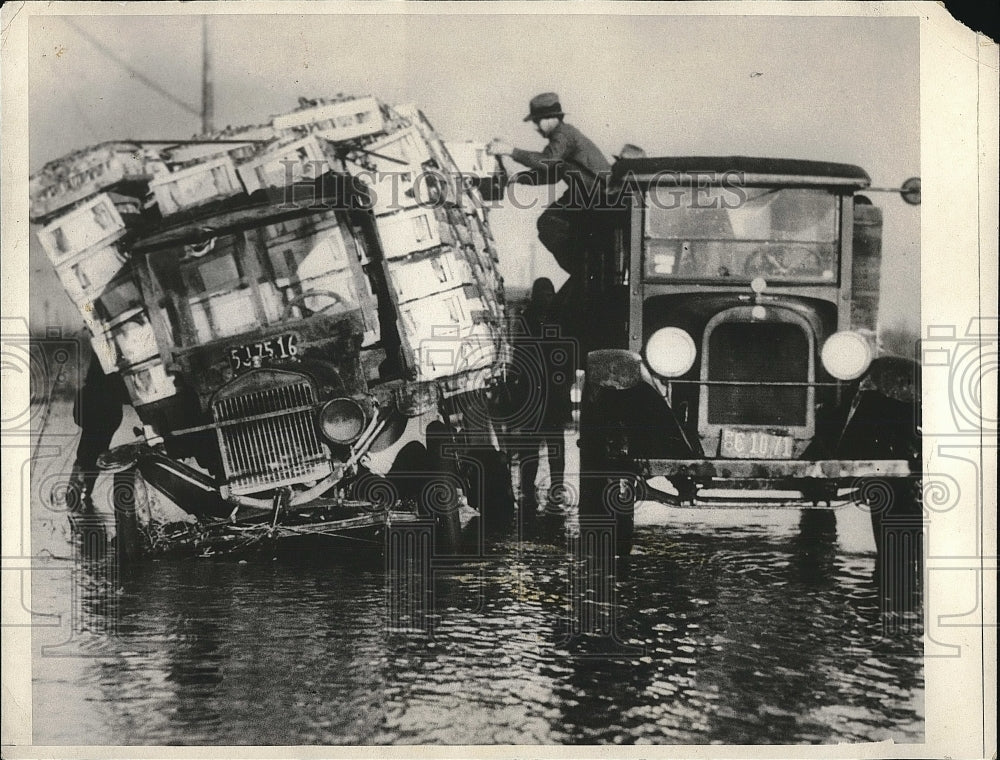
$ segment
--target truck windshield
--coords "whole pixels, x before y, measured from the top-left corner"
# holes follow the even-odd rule
[[[645,201],[644,274],[649,279],[682,280],[722,280],[763,278],[774,281],[833,284],[838,278],[839,196],[824,190],[795,188],[693,187],[654,186],[648,190]]]

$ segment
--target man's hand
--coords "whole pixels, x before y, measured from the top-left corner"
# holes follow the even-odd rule
[[[510,155],[514,148],[506,142],[498,138],[494,138],[486,147],[487,152],[489,155],[498,156]]]

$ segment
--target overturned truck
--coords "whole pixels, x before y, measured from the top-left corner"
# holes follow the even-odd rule
[[[119,553],[127,558],[164,552],[226,553],[333,538],[354,545],[381,545],[387,525],[410,521],[430,525],[438,548],[455,548],[460,532],[459,508],[469,506],[494,523],[508,520],[514,509],[508,470],[496,444],[491,408],[509,356],[502,280],[477,179],[491,173],[482,145],[443,142],[419,109],[389,106],[373,98],[300,99],[299,108],[257,126],[232,129],[170,144],[107,143],[52,162],[31,178],[31,218],[42,226],[38,236],[63,284],[82,314],[103,373],[120,375],[143,425],[140,439],[102,454],[98,466],[115,474],[114,501]]]

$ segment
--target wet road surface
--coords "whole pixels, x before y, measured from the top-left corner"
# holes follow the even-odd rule
[[[797,510],[699,511],[641,505],[634,551],[627,567],[593,569],[574,549],[575,517],[555,518],[530,535],[489,543],[482,556],[435,564],[434,574],[387,566],[384,558],[288,557],[244,564],[219,560],[156,561],[120,576],[110,558],[75,562],[64,515],[42,503],[46,480],[66,464],[59,455],[36,467],[31,533],[38,567],[32,578],[32,608],[49,622],[33,629],[33,731],[36,744],[241,744],[826,743],[885,740],[916,744],[923,740],[923,676],[920,610],[893,617],[888,630],[872,575],[875,562],[866,515],[853,506],[835,511],[836,523],[801,518]]]

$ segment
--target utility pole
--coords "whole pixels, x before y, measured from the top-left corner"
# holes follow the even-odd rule
[[[209,16],[205,14],[202,18],[203,65],[202,70],[202,133],[206,134],[212,132],[214,128],[214,97],[209,32]]]

